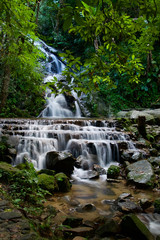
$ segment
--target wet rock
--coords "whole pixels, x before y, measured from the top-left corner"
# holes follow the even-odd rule
[[[99,177],[99,173],[98,172],[93,170],[89,170],[88,173],[88,179],[92,180],[93,179],[98,179]]]
[[[154,203],[152,202],[154,201],[144,198],[140,200],[140,205],[142,208],[144,210],[150,207],[152,207],[150,206]]]
[[[89,165],[88,161],[83,161],[81,165],[82,165],[82,169],[85,170],[89,170]]]
[[[101,237],[104,237],[110,234],[115,234],[120,233],[120,227],[118,223],[112,219],[110,219],[97,229],[96,234]]]
[[[80,218],[76,217],[78,218],[74,217],[67,217],[63,223],[63,225],[65,225],[69,226],[73,228],[80,227],[78,226],[82,225],[83,218]]]
[[[132,201],[127,199],[126,200],[122,200],[117,202],[117,209],[122,212],[127,213],[131,213],[142,212],[142,208],[138,205]]]
[[[118,197],[118,201],[119,201],[132,197],[131,193],[123,193]]]
[[[149,187],[153,186],[154,180],[154,175],[152,167],[150,163],[146,160],[142,160],[135,163],[129,165],[126,169],[128,173],[127,176],[129,182],[134,184],[139,187]]]
[[[119,178],[118,177],[120,173],[120,170],[119,166],[112,165],[108,168],[107,173],[107,177],[113,179]]]
[[[17,152],[18,151],[14,148],[8,148],[8,151],[9,155],[10,155],[14,157],[16,156]]]
[[[153,148],[148,151],[150,151],[150,155],[155,157],[158,156],[158,150]]]
[[[160,166],[160,157],[151,157],[147,160],[154,166]]]
[[[124,150],[128,149],[128,145],[127,142],[118,142],[119,151],[120,150]]]
[[[116,200],[109,200],[105,199],[101,201],[103,205],[104,204],[109,205],[113,205],[115,201]]]
[[[62,172],[66,174],[68,176],[70,176],[73,172],[76,159],[73,157],[71,153],[64,151],[65,152],[61,152],[51,151],[53,152],[48,152],[46,156],[46,166],[48,169],[55,170],[58,174],[58,172]]]
[[[81,205],[78,207],[76,209],[77,212],[91,212],[96,210],[96,207],[92,204],[88,203],[84,205]]]
[[[97,164],[94,164],[93,167],[93,171],[94,169],[97,173],[98,172],[99,175],[105,175],[106,174],[106,170]]]
[[[148,240],[152,240],[156,239],[154,237],[145,225],[146,224],[143,224],[137,216],[133,214],[131,214],[126,216],[122,219],[121,225],[122,229],[122,230],[125,235],[129,236],[133,239]]]
[[[82,163],[84,159],[84,156],[81,155],[76,158],[75,167],[77,168],[81,168],[82,167]]]
[[[70,202],[70,205],[74,207],[74,206],[78,206],[80,203],[78,200],[71,198],[69,204]]]
[[[56,181],[58,185],[58,188],[60,192],[66,192],[70,191],[72,185],[71,184],[68,177],[63,173],[57,173],[55,176]]]
[[[141,159],[143,156],[143,152],[139,151],[135,151],[134,149],[129,149],[127,150],[123,150],[121,154],[120,155],[121,161],[125,161],[134,162]]]

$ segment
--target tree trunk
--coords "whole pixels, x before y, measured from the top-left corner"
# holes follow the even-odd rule
[[[1,114],[2,110],[5,106],[8,95],[8,91],[10,82],[10,67],[7,63],[6,66],[4,68],[4,76],[2,80],[1,94],[0,97],[0,112]]]

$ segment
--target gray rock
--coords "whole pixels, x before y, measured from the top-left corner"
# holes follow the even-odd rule
[[[0,215],[0,219],[4,220],[8,220],[20,218],[22,217],[22,214],[20,212],[14,211],[10,211],[12,212],[1,212]]]
[[[16,156],[17,152],[18,151],[14,148],[9,148],[8,151],[9,155],[14,156]]]
[[[147,160],[154,166],[160,166],[160,157],[151,157]]]
[[[128,200],[124,200],[123,202],[123,200],[118,202],[117,205],[119,211],[126,213],[133,213],[142,212],[142,208],[138,205],[132,201],[131,201],[127,199]]]
[[[104,237],[109,234],[113,234],[111,233],[115,234],[120,232],[120,227],[117,222],[112,219],[109,220],[97,229],[96,234],[101,237]]]
[[[88,204],[78,206],[76,209],[77,212],[91,212],[96,210],[96,208],[93,204],[87,203]]]
[[[71,153],[64,151],[65,152],[50,151],[52,152],[48,152],[46,156],[46,166],[48,169],[55,170],[57,173],[62,172],[66,174],[68,176],[70,176],[73,172],[76,159],[73,157]]]
[[[123,200],[127,198],[130,198],[132,196],[131,193],[122,193],[118,198],[118,200]]]
[[[153,184],[154,177],[154,173],[151,164],[146,160],[142,160],[140,161],[139,161],[129,165],[126,169],[128,173],[127,177],[129,182],[133,183],[140,187],[151,187]]]

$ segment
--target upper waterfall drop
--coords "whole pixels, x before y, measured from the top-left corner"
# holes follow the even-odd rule
[[[74,100],[75,108],[75,113],[72,112],[68,105],[65,95],[61,94],[60,94],[56,96],[53,92],[52,94],[52,90],[48,88],[45,93],[46,105],[45,109],[42,111],[38,117],[47,118],[81,118],[81,111],[78,102],[77,103],[78,100],[76,92],[72,91],[72,96],[74,97],[75,101]],[[37,47],[45,54],[46,58],[45,66],[46,72],[46,76],[44,79],[44,83],[51,82],[54,77],[56,77],[58,81],[62,81],[62,72],[65,68],[65,64],[62,62],[60,58],[59,58],[54,54],[58,51],[57,50],[49,46],[45,43],[42,41],[38,41],[40,42],[36,42]]]

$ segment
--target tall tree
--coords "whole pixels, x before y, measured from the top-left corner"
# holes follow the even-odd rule
[[[1,80],[0,85],[1,83],[0,106],[0,113],[5,106],[8,94],[9,85],[12,78],[14,78],[18,71],[25,66],[28,66],[28,70],[31,72],[37,72],[37,57],[38,52],[34,46],[33,42],[35,38],[35,30],[36,26],[35,21],[35,14],[32,8],[34,4],[36,6],[37,1],[35,0],[31,2],[24,0],[1,0],[0,5],[0,49],[1,55],[0,53],[1,67],[2,71],[1,72]]]
[[[84,71],[77,77],[80,79],[79,84],[86,77],[87,79],[89,76],[94,89],[95,83],[99,83],[105,81],[109,87],[111,83],[115,84],[115,79],[112,72],[117,72],[120,77],[125,77],[131,83],[138,83],[143,76],[147,76],[148,71],[149,71],[153,61],[152,54],[156,41],[158,41],[160,37],[160,5],[158,4],[158,0],[141,1],[127,0],[97,0],[93,1],[87,0],[76,0],[77,6],[73,6],[68,3],[62,11],[64,19],[64,27],[69,30],[70,34],[78,35],[87,42],[90,42],[95,48],[94,52],[86,61],[84,65],[83,63]],[[69,52],[66,56],[71,61],[70,53]],[[73,68],[70,73],[73,75],[73,71],[75,64],[74,60]],[[68,70],[72,68],[70,63]],[[74,15],[69,14],[74,11]],[[157,80],[158,78],[158,72],[157,74]]]

